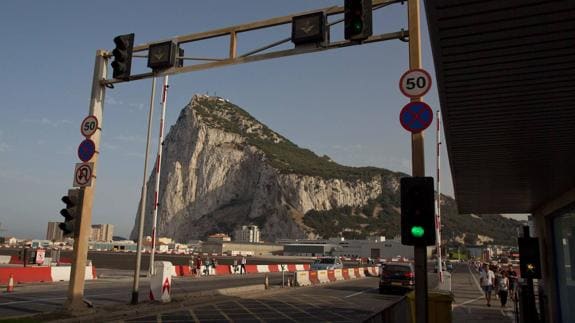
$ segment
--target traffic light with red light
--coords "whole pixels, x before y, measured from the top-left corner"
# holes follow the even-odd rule
[[[345,0],[344,5],[344,38],[347,40],[361,41],[366,39],[372,35],[372,0]]]
[[[433,177],[405,177],[400,180],[401,200],[401,232],[402,244],[407,245],[417,245],[422,246],[434,245],[436,241],[435,228],[435,212]]]
[[[66,207],[59,212],[64,218],[65,222],[60,223],[58,226],[63,232],[63,236],[72,236],[75,231],[75,221],[79,218],[81,211],[82,206],[83,194],[81,189],[68,189],[68,195],[62,197],[61,200],[65,203]]]
[[[112,53],[114,57],[114,60],[111,64],[113,71],[113,78],[123,80],[129,80],[131,69],[132,54],[134,41],[134,35],[132,32],[131,34],[121,35],[114,38],[114,42],[116,46]]]

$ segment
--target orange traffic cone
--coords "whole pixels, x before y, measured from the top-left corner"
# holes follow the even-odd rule
[[[9,277],[8,285],[7,286],[7,290],[5,291],[9,292],[13,292],[14,290],[14,280],[12,272]]]

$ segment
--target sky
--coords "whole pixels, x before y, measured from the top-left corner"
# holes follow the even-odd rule
[[[58,212],[64,206],[60,199],[72,186],[74,166],[78,163],[77,146],[83,140],[79,124],[88,113],[94,58],[97,49],[113,50],[115,36],[134,32],[136,44],[165,40],[178,35],[191,34],[274,17],[343,4],[343,0],[164,1],[22,1],[3,2],[0,14],[0,37],[3,41],[0,63],[0,221],[5,235],[27,238],[44,238],[48,221],[64,221]],[[399,110],[410,101],[398,89],[399,78],[408,68],[408,43],[396,40],[382,42],[171,76],[166,117],[167,130],[174,124],[180,111],[196,93],[221,96],[242,107],[259,120],[301,147],[308,148],[320,155],[327,155],[339,163],[352,166],[375,166],[411,174],[411,135],[399,124]],[[116,235],[127,236],[133,226],[142,185],[151,78],[119,84],[106,93],[92,223],[114,223]],[[407,5],[395,4],[374,13],[374,35],[407,29]],[[238,53],[244,53],[290,36],[290,26],[286,25],[238,36]],[[203,57],[225,57],[228,53],[229,38],[220,38],[194,44],[186,48],[186,56]],[[435,124],[425,132],[426,175],[435,177]],[[425,15],[422,11],[422,66],[435,78]],[[452,196],[454,192],[444,144],[441,155],[441,178],[442,192]],[[156,155],[160,106],[160,97],[156,95],[151,155]],[[440,108],[435,83],[424,99],[434,111]],[[145,59],[134,58],[134,73],[147,72]],[[341,24],[332,29],[332,39],[343,39]],[[292,48],[288,42],[277,49]]]

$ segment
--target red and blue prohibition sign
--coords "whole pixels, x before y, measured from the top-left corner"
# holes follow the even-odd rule
[[[82,141],[78,148],[78,156],[80,160],[84,162],[89,162],[87,161],[91,160],[95,153],[95,144],[92,140],[88,139],[84,139],[86,140]]]
[[[422,102],[411,102],[403,107],[400,113],[400,122],[404,129],[413,133],[418,133],[424,130],[432,123],[433,117],[433,112],[431,108],[426,103]]]

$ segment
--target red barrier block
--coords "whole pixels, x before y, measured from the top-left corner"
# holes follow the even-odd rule
[[[297,271],[296,266],[295,264],[288,264],[287,266],[287,270],[290,272],[294,272]]]
[[[304,269],[306,270],[310,270],[311,269],[311,265],[309,264],[304,264]]]
[[[330,282],[332,282],[336,281],[335,273],[334,270],[328,270],[327,273],[328,278]]]
[[[95,266],[92,266],[92,277],[93,279],[97,279],[96,268]]]
[[[216,275],[229,275],[231,274],[230,267],[229,265],[217,265],[215,269],[216,273]]]
[[[349,280],[351,279],[350,276],[349,270],[348,268],[344,268],[343,270],[342,268],[342,273],[345,280]]]
[[[52,282],[51,270],[50,267],[26,267],[16,268],[13,267],[9,268],[0,268],[0,284],[7,284],[11,273],[14,275],[14,283],[40,282]]]
[[[258,273],[257,265],[250,265],[246,264],[245,266],[246,268],[246,272],[249,273]]]
[[[360,278],[361,277],[360,272],[360,268],[353,268],[354,270],[354,274],[356,278]]]
[[[279,267],[281,266],[277,264],[274,265],[270,264],[269,266],[268,264],[268,268],[269,272],[280,272]]]
[[[23,264],[23,261],[19,259],[20,258],[16,255],[12,255],[10,259],[9,264]]]
[[[319,277],[318,279],[317,271],[309,271],[309,279],[311,283],[315,285],[316,284],[320,284]]]
[[[192,274],[192,272],[190,266],[184,265],[182,265],[181,268],[181,276],[191,276]]]

